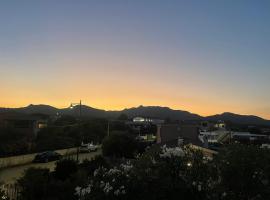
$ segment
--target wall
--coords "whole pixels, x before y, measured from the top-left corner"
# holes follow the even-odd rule
[[[0,169],[10,167],[31,163],[34,158],[36,154],[35,152],[34,154],[30,154],[15,156],[3,158],[0,158]],[[62,155],[68,155],[75,154],[77,152],[77,148],[72,148],[68,149],[56,150],[56,152],[60,153]]]

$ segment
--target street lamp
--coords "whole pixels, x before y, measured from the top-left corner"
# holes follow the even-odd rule
[[[70,108],[71,109],[75,108],[74,107],[79,105],[79,124],[80,134],[81,132],[81,121],[82,107],[82,102],[81,99],[79,103],[71,103]],[[77,146],[77,156],[76,159],[78,163],[79,161],[79,146]]]
[[[71,103],[70,108],[71,109],[75,108],[74,107],[79,105],[79,118],[81,121],[81,109],[82,105],[81,101],[82,103],[81,99],[79,103]]]

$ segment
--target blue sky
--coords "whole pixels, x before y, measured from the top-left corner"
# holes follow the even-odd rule
[[[84,0],[74,1],[14,1],[0,1],[0,75],[1,93],[0,106],[9,107],[24,106],[31,103],[45,103],[60,107],[65,107],[72,101],[82,98],[86,105],[107,109],[118,109],[140,105],[161,105],[190,111],[205,115],[228,111],[246,114],[256,114],[270,119],[270,96],[269,92],[270,80],[270,2],[266,0],[255,1],[243,0],[223,0],[159,1],[155,0],[143,1],[88,1]]]

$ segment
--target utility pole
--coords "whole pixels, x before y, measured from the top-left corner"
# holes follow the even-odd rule
[[[81,133],[82,133],[81,129],[82,113],[82,102],[81,99],[79,103],[71,103],[70,109],[72,109],[75,107],[73,106],[78,106],[79,104],[79,123],[78,121],[79,129],[79,140],[81,140]],[[78,164],[79,161],[79,146],[81,141],[79,141],[77,145],[78,145],[77,147],[76,160]]]
[[[109,135],[110,129],[109,131],[110,128],[109,119],[108,119],[107,132],[107,136],[109,136]]]
[[[81,119],[82,115],[81,117],[82,113],[82,102],[80,99],[79,108],[79,137],[81,140],[81,136],[82,130],[80,129],[82,129],[81,125],[82,117]],[[76,160],[78,164],[79,162],[79,145],[77,148],[77,155]],[[79,142],[81,142],[80,140]]]
[[[82,107],[82,101],[80,99],[80,105],[79,103],[80,109],[79,114],[79,118],[81,121],[81,117]]]

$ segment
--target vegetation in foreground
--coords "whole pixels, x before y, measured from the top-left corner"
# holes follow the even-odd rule
[[[205,159],[202,153],[188,148],[171,148],[154,146],[141,155],[136,155],[135,158],[119,158],[108,156],[106,157],[100,156],[93,160],[84,162],[78,165],[75,161],[69,160],[62,160],[57,163],[55,172],[51,173],[45,169],[30,169],[26,171],[24,176],[17,183],[21,188],[20,198],[23,200],[46,199],[61,199],[66,200],[73,199],[110,200],[117,199],[142,200],[146,199],[151,200],[197,199],[204,200],[240,200],[264,200],[270,198],[270,152],[266,149],[261,149],[255,146],[233,145],[227,147],[222,151],[212,160]]]

